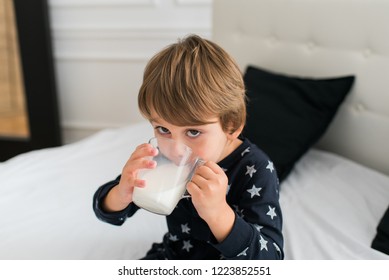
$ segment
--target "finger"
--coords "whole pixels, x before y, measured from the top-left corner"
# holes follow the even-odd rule
[[[143,169],[151,169],[155,168],[157,164],[156,161],[152,160],[152,158],[140,158],[135,160],[133,159],[129,159],[125,165],[122,172],[131,176],[135,177],[136,174],[138,170]]]
[[[140,170],[151,169],[155,168],[157,165],[156,161],[153,160],[148,158],[139,158],[141,159],[133,160],[129,160],[123,168],[122,173],[122,179],[124,179],[128,184],[132,186],[136,185],[141,186],[145,184],[143,183],[135,183],[135,181],[138,177],[138,173]]]
[[[207,184],[208,180],[203,175],[195,173],[193,177],[192,176],[191,182],[197,186],[198,188],[202,189]]]
[[[215,172],[207,165],[203,165],[203,166],[198,167],[194,175],[197,175],[202,177],[208,180],[215,176]]]
[[[213,172],[217,174],[223,174],[224,172],[222,168],[216,163],[212,161],[209,161],[204,164],[204,165],[209,168]]]
[[[137,177],[136,172],[128,172],[129,177],[124,174],[122,175],[121,180],[125,185],[130,186],[136,187],[143,188],[146,186],[146,181],[143,179]]]
[[[158,150],[151,145],[152,144],[145,143],[138,146],[127,161],[125,165],[125,168],[130,168],[130,167],[138,169],[139,168],[153,168],[156,164],[152,161],[152,157],[156,156],[158,154]]]
[[[135,159],[143,157],[151,156],[152,157],[156,156],[158,153],[158,149],[157,149],[150,144],[148,143],[144,143],[140,145],[139,145],[132,154],[131,157],[131,158]]]
[[[186,187],[188,192],[192,197],[196,197],[201,194],[201,190],[198,186],[198,185],[191,181],[189,182],[188,182]]]
[[[143,188],[147,185],[146,184],[145,180],[139,179],[135,179],[133,185],[136,187]]]

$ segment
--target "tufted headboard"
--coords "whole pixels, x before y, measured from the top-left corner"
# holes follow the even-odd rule
[[[327,131],[317,144],[318,148],[336,153],[389,175],[389,1],[375,0],[252,0],[214,0],[213,17],[213,39],[235,57],[243,72],[247,65],[251,64],[282,73],[310,77],[331,77],[351,74],[357,77],[352,90],[342,105]]]

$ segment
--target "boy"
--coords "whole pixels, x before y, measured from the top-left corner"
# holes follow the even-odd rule
[[[245,91],[242,76],[234,60],[221,48],[211,41],[192,35],[177,43],[169,46],[154,56],[146,67],[138,98],[139,109],[143,116],[149,120],[154,129],[155,136],[172,138],[189,146],[206,163],[197,169],[187,187],[190,198],[181,199],[174,211],[166,217],[169,232],[165,234],[161,243],[154,244],[144,259],[283,259],[282,215],[279,203],[278,179],[272,163],[261,150],[241,135],[246,120]],[[141,144],[135,150],[125,165],[120,176],[116,179],[101,186],[94,195],[94,211],[101,220],[120,226],[127,217],[131,217],[139,209],[132,201],[132,194],[135,187],[147,187],[145,182],[137,178],[138,169],[155,168],[155,162],[149,158],[158,152],[148,144]]]

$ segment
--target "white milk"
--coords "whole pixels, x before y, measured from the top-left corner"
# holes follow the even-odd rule
[[[140,177],[146,181],[146,186],[142,188],[135,187],[133,195],[133,200],[136,205],[149,211],[159,214],[168,215],[172,212],[184,193],[186,188],[186,185],[190,170],[188,166],[177,166],[172,163],[157,165],[157,168],[150,170],[145,170],[140,172]]]

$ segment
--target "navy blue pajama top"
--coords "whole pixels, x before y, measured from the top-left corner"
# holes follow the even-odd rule
[[[228,177],[228,190],[226,196],[226,200],[235,213],[235,221],[231,231],[224,241],[218,243],[204,220],[199,217],[190,199],[186,198],[181,199],[174,211],[166,217],[168,230],[164,236],[160,248],[166,259],[283,259],[282,215],[279,200],[279,181],[273,164],[265,153],[247,139],[243,138],[243,143],[227,157],[218,163]],[[112,187],[119,183],[120,177],[99,187],[94,196],[93,205],[96,216],[101,220],[116,225],[121,225],[140,208],[132,203],[122,211],[109,213],[103,210],[100,203]]]

